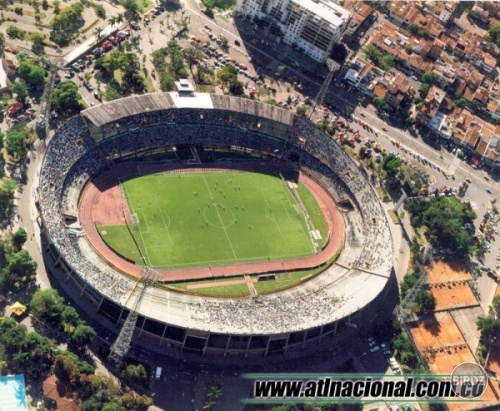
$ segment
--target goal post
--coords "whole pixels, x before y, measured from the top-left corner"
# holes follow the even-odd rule
[[[137,213],[133,213],[132,215],[131,213],[131,222],[132,226],[137,227],[139,226],[139,219],[137,215]]]

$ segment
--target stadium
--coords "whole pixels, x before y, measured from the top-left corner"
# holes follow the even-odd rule
[[[253,100],[211,94],[172,92],[127,97],[90,108],[65,122],[50,140],[40,170],[37,197],[43,243],[59,270],[54,274],[63,287],[70,287],[110,324],[118,328],[132,311],[137,315],[133,344],[157,347],[157,351],[176,349],[205,356],[269,356],[303,348],[335,335],[344,327],[356,328],[376,321],[374,314],[385,302],[392,273],[393,250],[390,231],[384,210],[366,175],[344,152],[338,144],[307,120],[293,115],[290,111]],[[205,294],[173,286],[177,282],[226,280],[237,279],[254,292],[246,296]],[[260,281],[304,272],[317,268],[314,274],[298,276],[294,284],[261,293]],[[293,197],[300,189],[311,197],[302,201]],[[154,277],[154,286],[146,286],[145,275]]]

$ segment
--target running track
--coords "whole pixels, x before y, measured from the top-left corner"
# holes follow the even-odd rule
[[[80,220],[87,239],[97,254],[116,270],[131,277],[138,278],[143,268],[124,259],[107,246],[95,229],[95,224],[118,224],[123,223],[123,211],[129,222],[128,210],[118,182],[120,177],[165,172],[185,172],[201,170],[222,171],[230,169],[255,171],[259,170],[259,164],[255,163],[242,163],[238,164],[229,164],[212,168],[206,166],[188,165],[184,167],[177,165],[117,165],[111,170],[100,175],[86,186],[81,196],[79,207]],[[162,281],[173,281],[212,278],[249,274],[285,271],[293,271],[318,266],[332,258],[342,247],[344,242],[345,230],[343,217],[332,199],[318,183],[301,173],[299,180],[309,188],[316,198],[323,213],[328,226],[329,240],[324,248],[318,253],[312,256],[294,259],[194,268],[167,270],[158,270]],[[284,168],[282,164],[265,162],[260,167],[268,170],[272,168],[279,170]]]

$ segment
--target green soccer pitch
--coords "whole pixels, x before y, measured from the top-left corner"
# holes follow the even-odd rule
[[[325,222],[315,198],[305,186],[299,184],[295,191],[306,208],[309,219],[309,228],[319,230],[322,238],[314,240],[309,231],[305,215],[285,182],[280,177],[252,172],[191,172],[185,173],[146,175],[121,181],[121,185],[133,221],[129,226],[132,236],[126,225],[104,226],[97,227],[105,242],[119,254],[134,261],[138,264],[160,269],[184,268],[294,258],[312,255],[324,245],[328,234]]]

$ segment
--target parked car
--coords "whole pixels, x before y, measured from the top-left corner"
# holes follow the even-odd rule
[[[369,350],[372,352],[372,353],[377,351],[381,348],[378,346],[374,346],[374,347]]]

